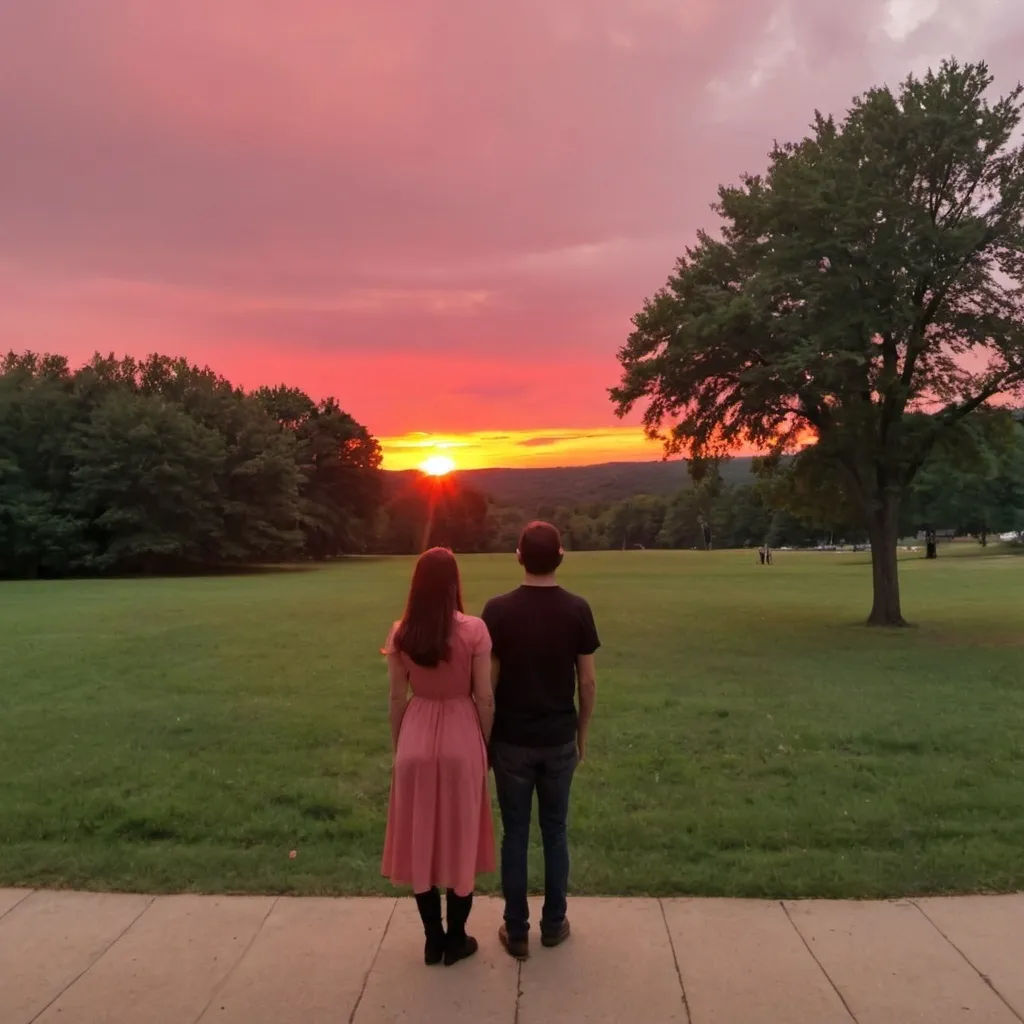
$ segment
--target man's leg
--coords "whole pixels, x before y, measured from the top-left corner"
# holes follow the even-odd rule
[[[529,931],[529,911],[527,895],[528,880],[527,861],[534,788],[537,780],[531,750],[495,742],[491,754],[503,829],[501,853],[501,875],[505,909],[504,918],[508,935],[513,940],[525,939]]]
[[[573,742],[562,747],[547,750],[537,778],[539,818],[543,841],[545,864],[545,897],[541,925],[542,937],[556,940],[562,935],[566,920],[567,896],[570,864],[567,837],[567,824],[570,788],[578,758],[577,745]]]

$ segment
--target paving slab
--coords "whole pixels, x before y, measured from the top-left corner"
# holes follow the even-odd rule
[[[663,900],[665,916],[671,934],[692,1020],[697,1024],[849,1024],[853,1020],[827,977],[810,953],[779,902],[719,899]]]
[[[663,1024],[688,1020],[671,945],[659,902],[651,899],[570,899],[569,913],[573,934],[565,944],[552,950],[542,948],[536,927],[531,932],[531,959],[523,965],[520,982],[521,993],[518,1024],[549,1024],[553,1021],[620,1023],[626,1021],[656,1022]],[[539,906],[533,905],[534,920],[539,919]]]
[[[186,895],[158,898],[106,954],[38,1018],[40,1024],[191,1024],[198,1019],[221,983],[236,964],[259,930],[275,900],[264,897],[207,897]]]
[[[517,966],[501,949],[497,941],[497,931],[501,923],[502,905],[497,899],[476,898],[467,930],[479,940],[481,949],[475,957],[450,967],[440,965],[428,967],[422,962],[424,937],[414,900],[404,898],[399,900],[379,953],[370,972],[365,990],[354,1019],[355,1024],[380,1024],[409,1021],[419,1024],[514,1024],[517,990]]]
[[[1024,1020],[1024,894],[999,896],[975,896],[925,899],[916,901],[923,912],[961,952]]]
[[[785,904],[794,923],[843,996],[859,1024],[1020,1024],[1016,1017],[964,959],[910,902],[864,903],[811,901]]]
[[[69,986],[95,963],[111,945],[149,906],[151,898],[142,896],[40,891],[21,900],[0,919],[0,1020],[7,1024],[28,1024]]]
[[[322,1024],[349,1021],[395,905],[392,899],[279,899],[249,950],[240,961],[201,1019],[201,1024]]]
[[[30,895],[33,890],[29,889],[24,889],[0,888],[0,919],[19,903]]]
[[[483,947],[478,957],[449,969],[422,965],[422,932],[412,899],[276,899],[257,897],[152,897],[2,889],[0,893],[0,1023],[5,1024],[300,1024],[408,1022],[538,1024],[552,1020],[687,1022],[677,962],[694,1024],[849,1024],[852,1015],[859,1024],[1023,1024],[1024,1016],[1024,895],[871,903],[576,899],[569,905],[575,933],[561,949],[544,950],[535,933],[532,958],[520,968],[502,952],[495,937],[501,918],[500,901],[478,898],[469,926]]]

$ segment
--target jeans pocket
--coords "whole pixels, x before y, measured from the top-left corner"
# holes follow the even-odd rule
[[[575,740],[573,742],[550,751],[546,759],[547,765],[547,774],[554,778],[573,773],[579,762],[579,754]]]
[[[496,777],[502,776],[510,780],[528,781],[531,769],[524,751],[520,748],[505,744],[492,744],[490,753],[492,767]]]

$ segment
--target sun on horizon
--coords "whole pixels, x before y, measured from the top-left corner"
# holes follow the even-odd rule
[[[452,472],[456,468],[454,460],[448,456],[437,454],[429,457],[421,463],[420,468],[427,476],[438,477],[444,476]]]

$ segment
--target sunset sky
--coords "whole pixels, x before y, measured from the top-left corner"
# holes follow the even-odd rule
[[[616,422],[606,391],[618,379],[615,355],[644,296],[657,290],[697,228],[716,224],[708,208],[718,184],[764,167],[772,140],[800,137],[816,107],[841,113],[853,94],[949,56],[989,60],[1000,93],[1013,86],[1024,65],[1024,3],[1015,0],[433,0],[0,0],[0,348],[59,351],[80,362],[95,351],[184,354],[247,386],[281,382],[332,395],[382,440],[389,468],[417,465],[441,442],[458,465],[550,465],[659,457],[635,425]]]

